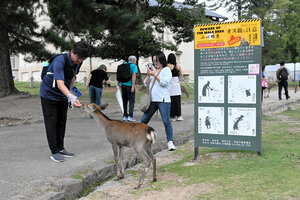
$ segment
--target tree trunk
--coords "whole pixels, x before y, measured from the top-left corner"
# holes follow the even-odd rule
[[[0,75],[0,98],[4,97],[9,95],[18,93],[18,90],[15,88],[12,73],[10,60],[9,49],[9,40],[8,33],[1,25],[0,27]]]
[[[140,0],[137,0],[136,3],[136,14],[139,15],[141,11],[141,4]]]
[[[241,0],[238,0],[237,2],[238,6],[237,4],[238,10],[238,20],[242,20],[241,19],[242,5]]]
[[[138,72],[136,82],[138,85],[142,85],[143,83],[141,72],[140,68],[139,67],[139,63],[138,65],[139,61],[139,52],[136,52],[137,59],[136,63],[137,63]],[[136,3],[136,15],[139,15],[141,11],[141,4],[140,0],[137,0]]]
[[[140,68],[138,62],[139,64],[139,56],[137,53],[136,57],[137,55],[137,64],[138,72],[136,80],[136,83],[139,85],[143,85],[143,81]]]

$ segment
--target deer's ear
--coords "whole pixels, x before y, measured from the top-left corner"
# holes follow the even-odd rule
[[[97,108],[95,105],[93,105],[91,110],[94,112],[98,109]]]

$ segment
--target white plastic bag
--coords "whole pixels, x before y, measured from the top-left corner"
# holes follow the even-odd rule
[[[122,96],[121,95],[120,89],[117,85],[117,88],[116,97],[122,112],[123,113],[124,113],[123,106]]]

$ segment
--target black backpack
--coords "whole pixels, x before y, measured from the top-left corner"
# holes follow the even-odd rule
[[[288,80],[288,73],[286,68],[283,68],[280,72],[281,80]]]
[[[117,81],[122,82],[124,83],[129,81],[129,79],[130,81],[132,77],[130,73],[130,63],[124,63],[120,65],[117,68]]]
[[[44,76],[47,74],[48,70],[48,68],[56,57],[60,55],[63,55],[64,57],[65,63],[64,70],[68,69],[67,68],[66,66],[69,66],[67,65],[68,63],[68,54],[66,53],[64,54],[58,54],[51,56],[49,60],[45,61],[43,64],[43,66],[41,74],[41,80],[43,80]]]

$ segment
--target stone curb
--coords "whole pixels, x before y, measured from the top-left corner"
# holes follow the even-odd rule
[[[50,191],[42,195],[38,200],[62,200],[67,199],[78,198],[77,196],[82,190],[90,187],[95,184],[99,182],[104,181],[115,174],[114,164],[111,164],[103,168],[96,169],[81,176],[84,177],[80,180],[72,178],[65,178],[52,183],[52,187],[53,185],[55,191]],[[186,143],[191,140],[194,136],[194,132],[186,132],[174,137],[174,142],[176,146],[180,146]],[[131,156],[127,153],[124,157],[124,165],[126,169],[131,167],[142,161],[142,159],[138,157],[134,151],[134,156]],[[153,146],[153,153],[155,154],[167,148],[166,143],[161,141],[157,141]]]
[[[270,107],[266,106],[266,107],[262,109],[262,113],[265,114],[266,114],[282,111],[286,109],[288,109],[286,108],[295,104],[300,103],[300,99],[295,99],[297,100],[292,100],[284,102],[285,100],[280,100],[283,101],[283,103],[279,105],[274,105],[276,106]]]

